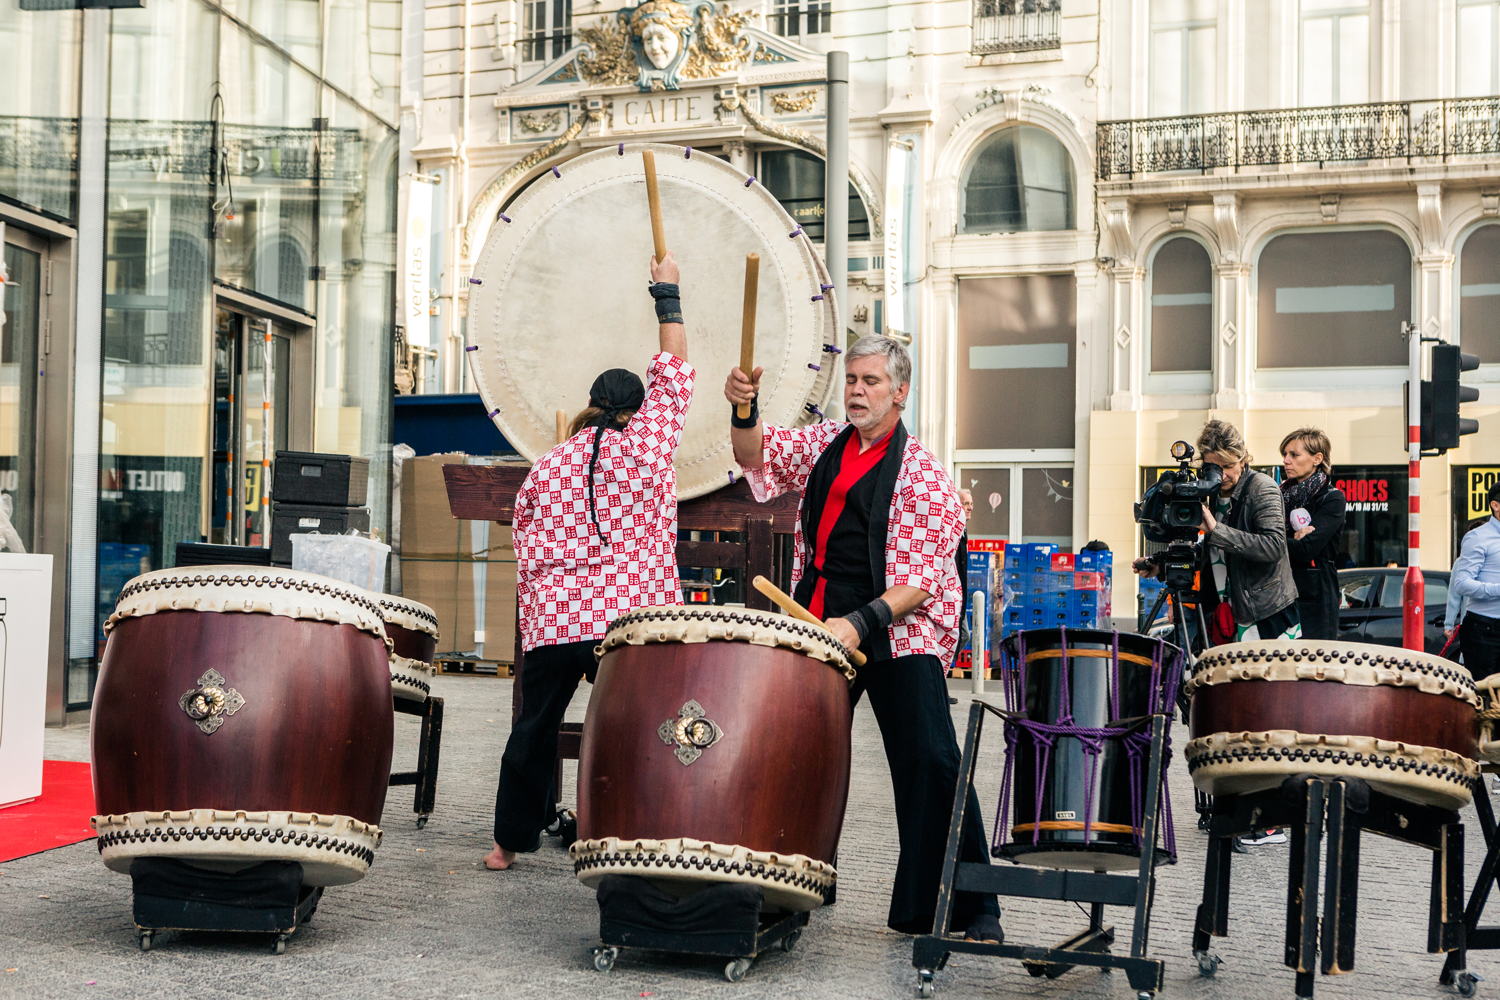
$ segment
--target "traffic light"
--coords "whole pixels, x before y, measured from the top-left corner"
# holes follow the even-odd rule
[[[1460,436],[1478,432],[1478,421],[1460,416],[1461,404],[1479,399],[1479,389],[1463,385],[1460,380],[1462,373],[1479,368],[1480,358],[1462,353],[1456,344],[1435,344],[1432,351],[1431,362],[1432,380],[1422,382],[1420,423],[1422,452],[1442,453],[1459,446]]]

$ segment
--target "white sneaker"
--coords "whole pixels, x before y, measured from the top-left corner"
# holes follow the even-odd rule
[[[1289,842],[1286,833],[1279,829],[1273,828],[1257,834],[1252,834],[1241,838],[1241,842],[1247,846],[1256,846],[1282,844]]]

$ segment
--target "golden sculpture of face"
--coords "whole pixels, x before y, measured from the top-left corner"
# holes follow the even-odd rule
[[[681,40],[678,34],[662,24],[654,23],[646,26],[641,34],[643,51],[653,66],[659,70],[665,70],[677,56],[681,46]]]

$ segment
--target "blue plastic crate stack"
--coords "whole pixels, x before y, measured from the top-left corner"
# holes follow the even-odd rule
[[[1048,543],[1021,543],[1006,548],[1002,584],[1003,605],[1001,637],[1021,630],[1066,627],[1094,628],[1107,623],[1111,613],[1110,592],[1112,573],[1112,553],[1105,551],[1058,552],[1055,545]]]

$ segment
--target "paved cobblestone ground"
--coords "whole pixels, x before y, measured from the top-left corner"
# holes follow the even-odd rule
[[[363,882],[327,891],[312,923],[297,933],[283,956],[271,956],[262,939],[202,934],[164,936],[150,954],[135,948],[128,878],[105,870],[91,841],[0,866],[0,997],[347,997],[819,998],[899,998],[913,995],[910,939],[883,927],[890,876],[896,857],[891,797],[879,735],[866,705],[856,714],[854,770],[841,853],[839,903],[815,914],[795,952],[766,954],[739,985],[726,982],[716,961],[627,952],[608,976],[594,971],[587,950],[597,931],[597,906],[552,840],[508,874],[483,871],[499,754],[508,728],[511,682],[484,677],[440,677],[436,687],[448,707],[437,810],[424,831],[411,822],[409,787],[391,791],[377,862]],[[1230,937],[1215,944],[1225,963],[1216,980],[1199,979],[1189,948],[1191,921],[1199,894],[1205,838],[1192,828],[1191,789],[1179,755],[1171,771],[1181,861],[1161,870],[1152,939],[1154,953],[1167,961],[1166,996],[1186,998],[1291,997],[1292,973],[1280,964],[1288,847],[1267,845],[1235,859]],[[1370,836],[1364,844],[1357,973],[1318,981],[1318,997],[1376,1000],[1453,995],[1436,984],[1441,958],[1424,953],[1429,853]],[[1055,981],[1033,980],[1016,963],[959,954],[936,979],[939,998],[1132,998],[1123,975],[1076,970]],[[1071,904],[1002,901],[1010,941],[1054,944],[1083,926],[1085,918]],[[982,766],[984,818],[992,824],[999,779],[999,735],[993,727]],[[49,757],[87,760],[87,729],[76,727],[47,732]],[[416,720],[398,715],[398,766],[410,767],[415,754]],[[1500,957],[1477,952],[1470,966],[1500,982]],[[1469,812],[1468,877],[1477,869],[1482,846]],[[969,708],[965,684],[953,682],[960,732]],[[570,715],[582,718],[582,694]]]

